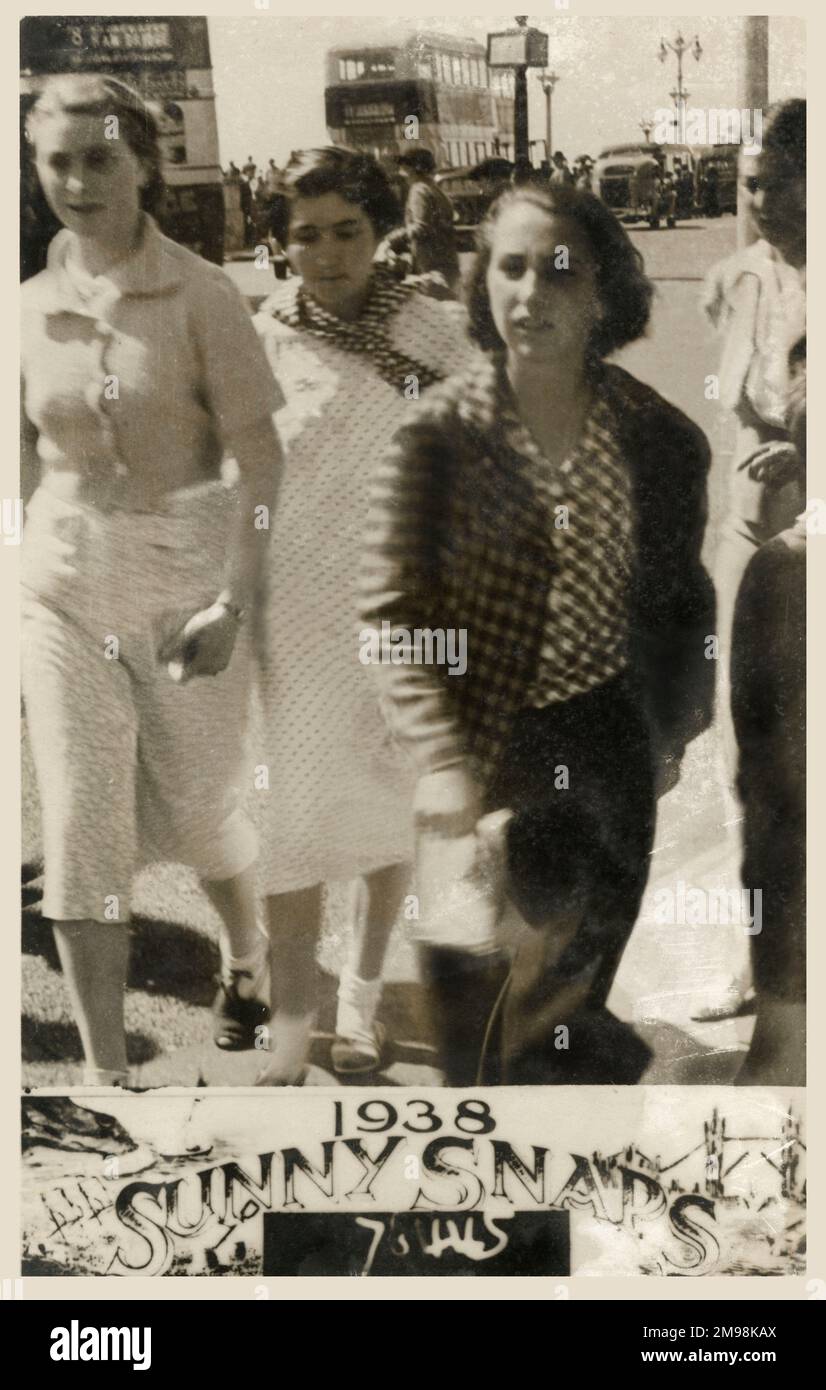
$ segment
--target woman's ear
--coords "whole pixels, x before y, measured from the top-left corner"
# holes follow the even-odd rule
[[[151,180],[153,175],[153,171],[149,161],[144,157],[139,158],[140,170],[138,181],[139,188],[143,190],[147,187]]]

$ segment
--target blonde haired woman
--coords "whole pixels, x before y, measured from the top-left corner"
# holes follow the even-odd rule
[[[87,1083],[120,1084],[128,1077],[123,1010],[132,876],[142,863],[164,858],[195,867],[223,923],[222,1028],[232,1033],[265,1015],[266,968],[256,927],[253,880],[256,840],[239,807],[248,676],[247,620],[255,604],[268,533],[254,527],[254,507],[272,504],[278,447],[270,419],[278,394],[242,301],[222,271],[163,237],[149,213],[161,189],[157,128],[150,112],[132,89],[110,78],[78,76],[51,80],[30,113],[28,130],[44,195],[63,227],[51,244],[46,268],[22,287],[24,433],[24,465],[40,464],[23,543],[23,688],[42,807],[45,866],[44,915],[50,917],[83,1046]],[[238,484],[230,490],[220,476],[226,448],[237,460]]]

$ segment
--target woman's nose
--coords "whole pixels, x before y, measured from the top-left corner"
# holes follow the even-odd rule
[[[326,269],[336,266],[339,252],[337,245],[333,242],[322,239],[317,246],[317,260],[319,265]]]
[[[530,303],[536,296],[539,286],[539,278],[534,270],[528,269],[521,278],[518,289],[518,294],[519,298],[522,303]]]
[[[81,172],[77,170],[71,170],[67,176],[65,182],[65,188],[68,193],[78,193],[83,191],[83,178]]]

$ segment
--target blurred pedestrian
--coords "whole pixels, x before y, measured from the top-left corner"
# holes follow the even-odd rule
[[[707,278],[704,307],[723,339],[719,375],[720,402],[735,414],[736,432],[727,506],[714,567],[718,601],[718,704],[725,786],[732,803],[737,754],[730,709],[731,635],[735,601],[745,569],[754,552],[770,538],[792,527],[804,504],[804,487],[785,421],[789,388],[788,352],[805,330],[806,230],[806,101],[792,98],[770,108],[765,117],[760,152],[742,146],[740,154],[739,195],[760,234],[758,240],[714,267]],[[738,971],[695,1012],[695,1018],[724,1018],[740,1011],[748,994],[747,978]],[[755,470],[751,465],[757,451],[764,451],[764,466]]]
[[[754,913],[750,943],[756,998],[756,1019],[747,1057],[736,1081],[743,1085],[805,1086],[806,889],[806,517],[802,512],[794,525],[760,547],[748,562],[737,596],[732,633],[732,713],[738,748],[737,788],[743,810],[742,881]],[[796,456],[794,466],[805,484],[806,454],[806,342],[801,338],[790,354],[791,383],[787,421]],[[748,468],[760,469],[767,455],[764,448],[753,459]]]
[[[563,151],[556,151],[553,156],[553,167],[550,178],[551,185],[573,185],[574,179]]]
[[[398,157],[398,169],[405,182],[407,191],[404,212],[404,221],[409,241],[415,275],[434,271],[441,274],[450,288],[454,290],[459,280],[459,262],[455,236],[453,208],[449,200],[434,181],[436,162],[431,150],[423,148],[408,152]]]

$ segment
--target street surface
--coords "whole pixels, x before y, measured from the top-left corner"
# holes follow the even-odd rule
[[[750,1037],[752,1016],[704,1025],[691,1020],[692,1011],[747,958],[748,938],[742,926],[681,924],[661,922],[662,889],[677,897],[694,889],[739,889],[739,810],[724,792],[714,731],[690,747],[679,784],[661,803],[649,887],[608,1005],[634,1025],[655,1054],[644,1079],[648,1084],[730,1082]],[[143,874],[137,884],[132,965],[126,1007],[131,1056],[139,1085],[250,1084],[260,1068],[260,1054],[223,1054],[212,1045],[210,1012],[217,963],[216,921],[193,876],[178,866],[160,865]],[[701,281],[709,267],[735,248],[735,219],[727,215],[719,220],[699,219],[670,230],[629,229],[658,288],[649,337],[619,354],[618,361],[683,409],[706,431],[714,450],[705,563],[712,565],[731,444],[731,428],[716,401],[704,399],[705,378],[716,371],[719,350],[699,308]],[[47,924],[39,917],[39,820],[30,757],[24,744],[23,1062],[25,1086],[79,1082],[81,1053]],[[394,1044],[385,1070],[371,1082],[419,1086],[436,1081],[412,949],[399,925],[391,942],[381,1014]],[[329,1066],[329,1045],[334,1027],[336,979],[347,941],[343,885],[332,885],[320,958],[325,988],[309,1083],[334,1083]],[[238,261],[226,269],[249,299],[259,301],[275,287],[272,273]]]

